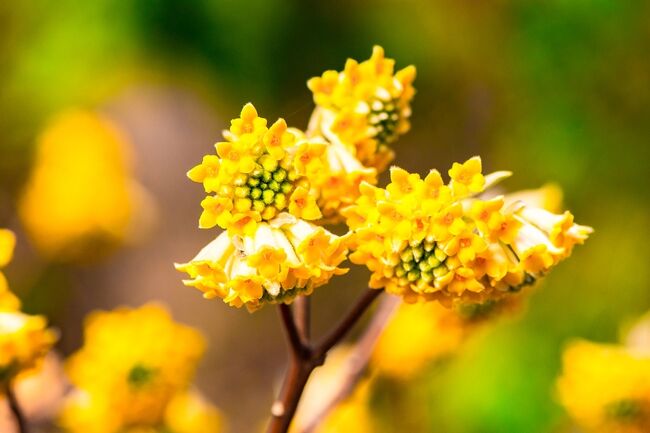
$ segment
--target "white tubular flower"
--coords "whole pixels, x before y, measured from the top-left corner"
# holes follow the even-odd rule
[[[273,220],[259,223],[251,236],[231,236],[226,232],[221,234],[188,263],[175,265],[178,270],[186,273],[191,277],[183,284],[201,290],[206,298],[218,297],[231,306],[238,307],[245,306],[252,312],[266,303],[290,303],[298,295],[311,293],[314,288],[327,283],[332,276],[343,274],[348,270],[337,267],[346,258],[347,252],[346,238],[336,236],[323,228],[294,217],[285,212]]]

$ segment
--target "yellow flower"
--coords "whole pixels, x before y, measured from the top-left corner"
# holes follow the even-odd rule
[[[210,228],[216,225],[224,226],[228,226],[232,220],[233,201],[229,197],[211,196],[207,196],[202,200],[201,205],[203,211],[199,220],[199,228]]]
[[[5,277],[1,270],[4,267],[11,261],[16,241],[15,235],[12,231],[5,229],[0,229],[0,311],[17,311],[20,307],[20,302],[16,296],[9,290],[9,287]]]
[[[570,345],[565,351],[563,357],[563,372],[558,381],[559,399],[573,419],[588,432],[609,433],[642,433],[650,431],[650,352],[620,346],[590,343],[585,341],[578,341]]]
[[[477,326],[499,315],[516,309],[520,300],[514,296],[497,301],[490,301],[483,304],[460,305],[455,309],[446,308],[435,302],[412,304],[402,303],[382,333],[372,354],[371,367],[378,374],[405,381],[410,380],[431,363],[451,355],[458,350],[460,346]]]
[[[185,285],[201,290],[206,298],[222,298],[228,305],[236,307],[246,306],[252,312],[266,303],[290,303],[298,294],[310,294],[313,289],[327,283],[332,276],[342,274],[347,270],[336,267],[346,258],[347,250],[345,239],[334,235],[326,230],[284,212],[272,221],[257,223],[254,232],[242,237],[224,232],[199,252],[197,256],[187,263],[175,265],[178,270],[187,273],[190,279],[184,281]]]
[[[376,169],[363,166],[351,152],[348,148],[338,143],[331,143],[326,146],[324,155],[325,159],[325,164],[310,176],[311,184],[317,192],[317,203],[322,212],[324,221],[331,223],[341,222],[342,218],[340,214],[341,210],[353,203],[360,196],[359,187],[363,181],[374,185],[378,179]]]
[[[134,426],[145,428],[158,426],[163,420],[169,403],[180,392],[185,392],[194,374],[196,366],[204,351],[205,343],[200,333],[194,329],[174,322],[166,310],[154,303],[135,309],[123,308],[108,312],[94,312],[87,318],[84,330],[84,346],[67,360],[66,371],[76,390],[68,399],[61,415],[61,424],[71,432],[117,433]]]
[[[139,184],[133,179],[130,143],[117,127],[99,115],[86,111],[69,111],[58,116],[50,123],[38,139],[35,164],[19,204],[19,214],[28,234],[40,252],[52,259],[65,260],[84,258],[99,246],[111,247],[132,238],[150,207],[149,197]]]
[[[438,172],[433,170],[425,179],[395,167],[391,168],[391,183],[384,189],[361,183],[360,195],[355,204],[344,210],[348,225],[353,232],[351,262],[364,264],[372,271],[370,286],[374,288],[385,288],[390,293],[403,296],[407,301],[438,300],[447,304],[458,301],[482,302],[488,299],[498,298],[532,283],[569,254],[575,244],[584,242],[592,228],[574,224],[571,214],[556,215],[518,201],[504,208],[504,198],[481,199],[476,197],[483,189],[508,176],[509,172],[498,172],[483,177],[480,158],[474,157],[462,164],[455,163],[450,171],[451,181],[445,186]]]
[[[240,118],[231,120],[231,126],[229,132],[236,137],[248,134],[257,135],[264,135],[267,131],[266,127],[267,123],[266,119],[259,117],[256,110],[252,104],[247,104],[243,107]]]
[[[285,134],[288,128],[284,119],[280,119],[270,127],[268,133],[264,135],[263,142],[268,152],[274,159],[279,160],[283,158],[286,153],[286,149],[293,145],[295,140],[295,136],[291,134]]]
[[[448,256],[457,256],[460,261],[463,265],[467,265],[476,258],[477,254],[486,250],[488,245],[487,245],[486,240],[473,230],[470,230],[466,228],[466,229],[454,236],[449,241],[442,243],[442,251]]]
[[[485,177],[481,174],[482,168],[481,159],[478,157],[474,157],[462,164],[454,163],[448,173],[451,179],[450,185],[449,185],[455,197],[460,198],[483,191],[485,183]]]
[[[311,195],[306,188],[301,187],[297,187],[290,197],[289,212],[299,218],[303,218],[307,220],[314,220],[319,219],[322,215],[319,208],[316,203],[316,199],[312,193]]]
[[[204,156],[201,164],[196,166],[187,173],[188,176],[192,181],[203,184],[206,192],[217,192],[219,185],[219,174],[220,160],[218,156],[214,155],[208,155]]]
[[[504,216],[499,212],[502,208],[504,204],[503,197],[500,196],[493,199],[487,200],[477,200],[471,203],[470,214],[476,223],[476,227],[482,234],[487,235],[494,234],[496,231],[501,229],[501,225],[504,220]]]
[[[13,251],[15,247],[16,241],[15,235],[12,231],[5,229],[0,229],[0,268],[5,267],[11,260],[13,256]]]
[[[410,379],[431,361],[454,352],[463,340],[463,323],[459,316],[452,310],[443,307],[437,302],[416,304],[402,304],[383,332],[373,352],[371,365],[381,374],[400,379]]]
[[[258,222],[272,220],[281,212],[288,212],[302,218],[312,220],[319,219],[321,215],[316,203],[316,195],[310,183],[311,176],[323,168],[326,145],[321,141],[309,140],[298,130],[287,128],[286,122],[281,118],[268,128],[266,119],[259,117],[252,104],[246,104],[242,110],[240,118],[232,120],[230,131],[223,131],[226,141],[215,144],[217,155],[206,155],[200,164],[190,170],[187,175],[191,180],[203,184],[205,191],[215,195],[208,195],[201,203],[203,210],[199,222],[200,228],[210,228],[217,226],[227,230],[233,235],[245,235],[253,233]]]
[[[221,433],[224,429],[223,416],[218,409],[203,398],[200,394],[195,391],[187,391],[178,394],[171,400],[166,409],[164,418],[167,429],[174,433]]]
[[[348,59],[343,72],[327,71],[320,77],[311,78],[307,83],[317,105],[310,122],[308,136],[322,136],[332,143],[338,143],[349,147],[362,164],[383,171],[394,156],[393,151],[387,146],[410,129],[409,117],[411,113],[410,102],[415,92],[412,85],[415,75],[415,69],[412,65],[394,73],[394,60],[384,58],[384,49],[375,45],[371,58],[361,63]]]
[[[34,367],[43,359],[56,340],[56,334],[51,330],[47,328],[47,323],[45,317],[28,315],[18,312],[10,312],[0,312],[0,383],[8,381],[21,372]]]
[[[322,158],[327,146],[325,143],[313,143],[303,142],[296,148],[295,163],[297,171],[301,173],[314,173],[322,169],[324,165]]]
[[[313,431],[316,433],[343,433],[347,432],[364,433],[372,433],[376,431],[375,422],[375,416],[372,414],[370,402],[371,381],[367,379],[359,383],[352,394],[342,402],[338,404],[319,426]]]

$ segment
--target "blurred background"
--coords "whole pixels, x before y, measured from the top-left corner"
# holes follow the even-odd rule
[[[523,316],[503,322],[472,338],[452,360],[434,366],[411,385],[400,401],[375,414],[393,431],[466,433],[553,432],[562,430],[568,421],[555,400],[554,387],[563,346],[574,337],[615,342],[621,326],[650,308],[649,225],[650,103],[650,3],[642,0],[451,1],[345,1],[253,0],[249,1],[95,0],[91,2],[37,0],[0,3],[0,225],[18,232],[17,256],[5,272],[28,312],[46,314],[61,332],[60,351],[66,355],[80,347],[83,318],[89,311],[157,300],[169,306],[176,319],[201,329],[209,338],[209,351],[200,368],[198,386],[225,412],[233,432],[252,432],[264,421],[285,364],[285,347],[274,307],[252,314],[201,298],[200,293],[184,287],[172,263],[189,259],[218,232],[197,229],[202,188],[185,177],[186,171],[201,160],[245,102],[253,101],[263,118],[284,117],[291,126],[305,127],[313,106],[305,81],[327,69],[341,69],[347,57],[367,59],[374,44],[382,45],[400,68],[414,63],[418,70],[411,131],[395,145],[398,166],[425,174],[432,166],[444,172],[453,163],[480,154],[486,171],[509,169],[516,174],[503,185],[511,191],[556,182],[563,187],[565,207],[571,209],[577,221],[597,229],[592,238],[543,282]],[[79,257],[43,247],[24,223],[30,219],[46,219],[62,202],[36,200],[39,205],[29,207],[22,202],[37,156],[36,147],[52,120],[71,109],[89,110],[110,120],[129,145],[129,175],[139,186],[135,223],[115,242],[101,242]],[[367,273],[357,269],[314,295],[315,333],[323,330],[344,311],[352,298],[364,289]],[[93,176],[83,186],[93,194]],[[61,169],[57,176],[64,181],[69,173]]]

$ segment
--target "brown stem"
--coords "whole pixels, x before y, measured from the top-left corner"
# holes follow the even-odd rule
[[[303,343],[299,334],[292,311],[290,306],[286,304],[280,304],[279,309],[287,340],[294,357],[305,357],[305,353],[308,349]]]
[[[311,336],[311,329],[310,325],[311,321],[311,306],[310,302],[311,298],[307,296],[299,296],[294,303],[294,309],[297,328],[303,344],[309,345]]]
[[[320,398],[318,402],[318,409],[308,414],[297,433],[312,433],[338,404],[346,399],[354,390],[356,385],[363,375],[379,338],[399,305],[400,299],[394,295],[382,299],[366,329],[356,342],[352,352],[348,357],[346,361],[337,372],[336,383],[336,391],[331,394],[331,398],[327,399]]]
[[[286,336],[291,350],[290,365],[279,397],[274,403],[271,409],[272,418],[266,433],[287,433],[308,379],[314,369],[323,364],[328,351],[345,336],[372,303],[384,290],[369,289],[334,329],[331,333],[324,338],[322,343],[313,349],[301,338],[301,332],[296,324],[296,319],[290,307],[285,304],[280,304],[279,309]]]
[[[22,411],[18,402],[12,386],[11,382],[7,383],[5,391],[10,410],[15,420],[16,424],[19,433],[28,433],[26,419]]]
[[[311,373],[316,366],[308,360],[299,358],[292,356],[289,367],[281,393],[280,398],[275,401],[271,409],[272,418],[267,433],[287,433],[294,416],[307,381]]]

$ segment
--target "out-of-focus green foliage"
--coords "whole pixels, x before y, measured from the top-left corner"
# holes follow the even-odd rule
[[[620,323],[650,308],[648,175],[650,132],[650,4],[644,0],[458,1],[340,1],[308,2],[296,0],[212,1],[186,0],[92,1],[2,2],[0,11],[0,222],[11,220],[17,194],[28,170],[34,138],[47,116],[67,106],[100,104],[129,84],[163,83],[194,89],[228,116],[253,99],[269,117],[284,116],[294,126],[304,126],[312,106],[304,81],[326,69],[342,68],[346,57],[365,59],[376,42],[400,65],[416,64],[418,73],[412,132],[399,142],[397,163],[420,172],[480,153],[488,169],[509,169],[516,173],[506,188],[531,188],[552,180],[563,186],[566,204],[580,222],[595,227],[593,238],[542,284],[526,315],[480,335],[456,359],[439,366],[408,390],[386,390],[409,402],[408,406],[375,402],[386,426],[403,423],[421,431],[457,433],[551,432],[563,422],[563,414],[554,401],[553,388],[563,343],[575,335],[598,340],[614,340]]]

